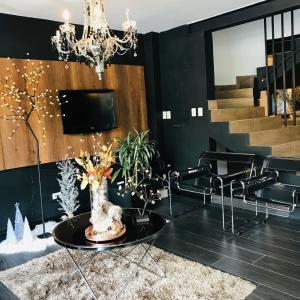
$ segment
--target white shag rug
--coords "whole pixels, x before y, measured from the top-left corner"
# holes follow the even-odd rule
[[[148,300],[173,300],[177,299],[194,300],[239,300],[244,299],[255,289],[255,285],[242,279],[175,255],[157,248],[153,247],[150,252],[158,264],[166,269],[167,278],[160,278],[144,270],[135,271],[135,265],[103,253],[98,254],[91,263],[84,267],[85,273],[97,295],[98,299],[113,299],[118,292],[123,288],[127,278],[131,275],[132,277],[123,294],[117,299],[135,300],[139,299]],[[22,300],[87,300],[92,299],[90,292],[77,273],[66,285],[63,280],[73,267],[73,263],[64,248],[47,256],[35,259],[23,265],[0,272],[0,280],[14,293]],[[73,251],[78,260],[83,261],[92,253],[79,251]],[[137,260],[141,256],[140,248],[136,248],[128,258]],[[148,257],[143,265],[151,268],[151,262]],[[129,250],[123,248],[119,253]]]

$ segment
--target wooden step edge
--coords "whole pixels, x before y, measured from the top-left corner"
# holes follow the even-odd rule
[[[282,127],[273,129],[263,130],[252,132],[250,133],[253,134],[264,133],[268,132],[271,133],[271,131],[278,130],[290,130],[292,128],[296,128],[300,130],[300,125],[292,126],[285,127],[283,124]]]
[[[231,108],[227,108],[213,109],[210,111],[222,111],[220,110],[227,111],[231,111],[233,112],[237,110],[242,110],[246,111],[248,110],[257,111],[255,110],[260,111],[264,111],[264,108],[262,107],[257,106],[253,107],[251,106],[249,107],[243,107]],[[295,127],[294,125],[293,127]]]
[[[247,119],[235,120],[229,121],[232,122],[241,122],[246,121],[244,122],[251,121],[252,121],[256,119],[258,120],[262,120],[266,119],[268,120],[272,120],[272,121],[277,119],[281,121],[281,117],[277,116],[261,116],[263,117],[251,118]]]
[[[221,96],[217,96],[219,93],[219,95],[236,94],[230,97],[231,98],[248,98],[253,96],[253,88],[243,88],[241,89],[236,89],[220,91],[216,91],[215,93],[217,97],[223,97]],[[226,95],[225,97],[227,97]]]
[[[295,158],[299,159],[300,157],[300,152],[296,153],[298,152],[293,153],[295,152],[288,152],[284,153],[279,153],[275,155],[279,157],[291,158]],[[296,172],[298,173],[295,175],[300,176],[300,172]]]
[[[254,97],[235,97],[231,98],[221,98],[211,99],[207,99],[207,101],[239,101],[237,100],[245,101],[246,99],[249,100],[254,101]]]
[[[272,146],[272,154],[273,152],[276,154],[284,153],[289,152],[294,152],[292,153],[299,152],[300,154],[300,138],[299,140],[295,140],[290,142],[278,144]]]
[[[278,146],[277,141],[266,141],[262,142],[252,141],[250,137],[249,140],[249,144],[250,146],[263,147],[268,147],[272,149],[274,147]],[[289,140],[285,142],[288,143],[290,143],[294,141],[294,139],[293,138],[289,138]],[[248,133],[249,136],[252,133]],[[299,137],[300,136],[296,137],[299,138]],[[281,143],[282,145],[282,140]]]
[[[281,128],[282,124],[281,120],[276,118],[264,117],[260,117],[262,118],[255,118],[247,119],[235,120],[229,121],[229,129],[230,133],[234,134],[243,133],[250,133],[255,132],[264,131],[272,129],[277,129]]]
[[[237,85],[236,87],[236,84],[230,84],[228,85],[215,85],[214,87],[216,92],[217,91],[224,91],[229,90],[236,89]]]

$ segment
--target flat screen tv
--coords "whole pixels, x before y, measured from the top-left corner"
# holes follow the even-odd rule
[[[64,134],[79,134],[99,132],[117,128],[117,123],[115,109],[115,99],[113,90],[61,90],[59,93],[59,97],[62,104],[61,107]]]

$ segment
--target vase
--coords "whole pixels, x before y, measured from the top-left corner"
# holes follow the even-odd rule
[[[90,203],[91,211],[92,211],[94,206],[93,203],[98,200],[107,201],[108,201],[108,188],[107,179],[105,178],[103,178],[101,183],[97,189],[95,190],[93,190],[91,185],[89,186],[90,196]]]

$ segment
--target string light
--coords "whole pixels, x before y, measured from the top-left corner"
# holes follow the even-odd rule
[[[4,120],[12,121],[15,124],[8,138],[11,140],[20,126],[29,120],[30,116],[35,113],[38,119],[38,123],[41,124],[43,119],[49,118],[60,117],[60,113],[55,110],[65,102],[61,102],[58,96],[58,90],[46,89],[42,90],[40,87],[41,78],[50,70],[50,65],[46,65],[41,61],[38,63],[33,62],[29,59],[26,59],[26,64],[21,68],[9,58],[8,59],[10,66],[6,67],[7,74],[0,81],[0,101],[3,115],[0,117]],[[46,128],[42,126],[42,133],[43,145],[45,145],[46,133],[45,135]],[[23,82],[17,87],[17,82]],[[28,52],[26,56],[30,56]],[[20,81],[16,77],[20,77]]]

